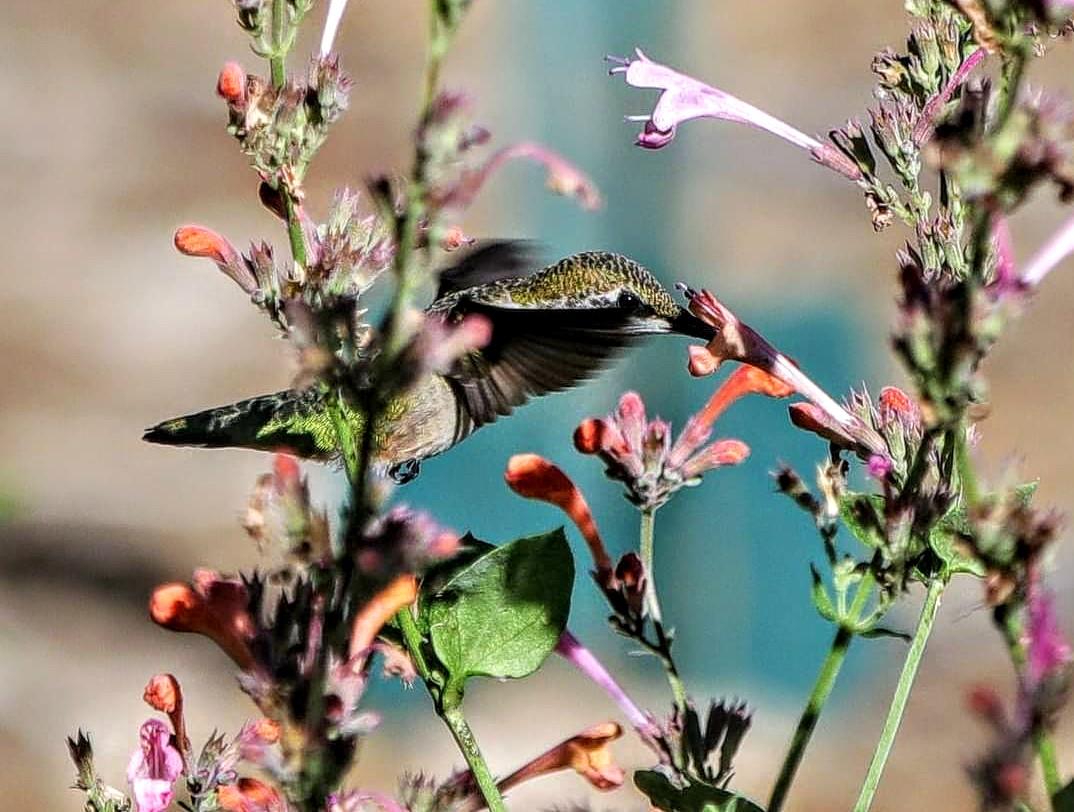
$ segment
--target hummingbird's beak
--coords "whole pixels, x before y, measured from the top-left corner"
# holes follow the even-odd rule
[[[670,322],[670,331],[679,334],[708,341],[715,337],[717,331],[714,327],[697,317],[685,308],[680,308],[679,312]]]

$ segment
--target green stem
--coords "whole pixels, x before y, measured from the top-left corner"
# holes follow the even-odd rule
[[[274,88],[279,89],[283,87],[286,81],[285,65],[286,55],[283,45],[286,23],[286,0],[272,0],[272,54],[270,61],[271,80]]]
[[[866,812],[871,806],[902,720],[913,684],[939,609],[941,595],[947,583],[942,579],[937,577],[929,584],[921,614],[910,645],[880,737],[853,812]]]
[[[656,590],[654,567],[654,544],[655,508],[641,510],[640,529],[640,556],[644,569],[646,580],[645,598],[648,605],[650,615],[655,623],[662,623],[662,617]]]
[[[458,690],[443,690],[439,682],[434,680],[423,651],[424,641],[410,608],[405,606],[396,613],[395,620],[403,636],[405,646],[413,661],[417,672],[429,690],[438,713],[450,730],[469,767],[490,812],[507,812],[495,780],[481,752],[475,737],[461,710],[461,697]]]
[[[821,713],[829,698],[854,636],[854,633],[849,624],[858,620],[873,589],[875,581],[871,571],[864,576],[858,587],[846,620],[837,630],[795,731],[768,804],[768,812],[780,812],[820,717]]]
[[[489,812],[508,812],[494,778],[485,761],[473,733],[459,707],[455,706],[442,711],[441,715],[451,732],[468,765],[478,787],[485,800]]]

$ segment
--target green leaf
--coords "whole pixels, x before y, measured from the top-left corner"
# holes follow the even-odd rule
[[[763,808],[747,798],[726,790],[706,784],[694,783],[678,789],[663,773],[653,770],[634,772],[634,784],[649,800],[654,807],[665,812],[764,812]]]
[[[908,643],[913,639],[910,634],[885,627],[878,626],[874,626],[865,630],[858,632],[862,637],[869,638],[881,638],[883,637],[896,638],[904,642]]]
[[[1051,802],[1053,812],[1074,812],[1074,781],[1071,781],[1055,793],[1052,797]]]
[[[880,523],[884,510],[884,500],[882,496],[875,494],[848,493],[840,499],[840,515],[845,525],[854,537],[866,546],[875,549],[881,544],[882,540],[878,534],[874,525],[863,517],[875,516],[876,521]]]
[[[522,678],[534,672],[553,649],[565,627],[569,612],[574,576],[573,557],[561,527],[547,534],[523,538],[489,550],[458,571],[422,604],[422,610],[434,652],[458,689],[467,677]]]

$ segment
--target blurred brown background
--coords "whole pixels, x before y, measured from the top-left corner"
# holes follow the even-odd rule
[[[93,731],[101,773],[118,786],[146,709],[139,696],[150,674],[172,670],[185,683],[194,738],[238,726],[253,710],[235,690],[226,661],[201,640],[162,633],[145,619],[144,600],[154,582],[185,577],[196,564],[234,570],[256,559],[236,522],[249,488],[267,460],[257,454],[170,451],[141,444],[140,429],[169,415],[287,385],[291,358],[265,321],[209,266],[176,256],[169,235],[182,221],[204,222],[237,240],[281,236],[253,200],[253,177],[223,130],[223,107],[212,93],[217,70],[229,58],[261,71],[223,0],[172,2],[5,3],[0,41],[3,284],[0,288],[0,510],[9,516],[0,526],[0,794],[8,808],[76,810],[62,738],[81,726]],[[764,312],[772,325],[804,308],[840,313],[856,330],[852,376],[876,389],[895,375],[884,353],[893,289],[893,251],[905,237],[898,227],[875,237],[857,191],[772,138],[726,123],[699,122],[658,156],[628,149],[634,133],[620,116],[647,110],[648,96],[604,78],[600,57],[659,40],[650,55],[708,80],[809,131],[824,131],[869,104],[871,54],[905,37],[899,3],[780,0],[751,4],[676,3],[477,0],[449,62],[444,81],[474,93],[478,116],[502,141],[539,137],[570,154],[575,142],[612,144],[626,157],[593,172],[603,187],[640,170],[654,187],[610,198],[569,247],[620,248],[620,240],[663,240],[673,276],[715,288],[741,312]],[[1074,266],[1049,277],[1031,310],[1009,332],[990,364],[994,413],[984,425],[983,460],[995,479],[1011,469],[1041,480],[1040,499],[1074,510],[1074,365]],[[1011,672],[971,582],[951,589],[875,808],[974,807],[962,767],[985,746],[983,732],[962,709],[964,689],[979,680],[1010,689]],[[404,165],[419,80],[425,4],[408,0],[351,0],[337,44],[356,83],[351,108],[315,164],[307,192],[322,207],[338,184],[360,185],[371,170]],[[848,679],[805,764],[792,810],[849,808],[875,740],[902,653],[898,645],[876,644]],[[557,662],[523,684],[477,686],[470,700],[476,727],[497,771],[613,712],[600,695]],[[459,760],[419,694],[383,693],[384,730],[371,738],[356,781],[388,789],[404,768],[446,773]],[[758,675],[719,685],[700,667],[694,674],[697,692],[740,693],[760,709],[739,766],[738,787],[763,799],[822,652],[817,648],[794,689],[780,690]],[[534,212],[547,205],[535,170],[512,170],[494,183],[464,224],[471,234],[526,234],[555,242]],[[1018,252],[1025,258],[1063,214],[1043,199],[1012,223]],[[517,809],[536,808],[550,796],[585,798],[580,782],[568,777],[519,793]],[[1057,553],[1054,579],[1066,628],[1074,629],[1070,550]],[[1069,46],[1050,55],[1035,78],[1071,92]],[[638,668],[627,681],[649,700],[663,696],[652,669]],[[661,232],[620,235],[613,226],[628,210]],[[594,800],[595,808],[639,809],[639,799],[628,791]],[[1074,736],[1068,727],[1058,739],[1064,766],[1074,770]],[[322,500],[339,494],[332,471],[313,477]],[[603,399],[577,400],[579,415],[607,410],[614,388]],[[645,753],[626,741],[617,748],[625,764],[639,766]],[[300,52],[313,49],[323,9],[317,9]],[[714,650],[735,645],[732,631],[707,643]],[[754,601],[755,613],[778,613],[781,603]],[[632,384],[629,365],[619,372],[619,389]],[[792,595],[808,612],[803,581]],[[897,619],[912,624],[912,600]]]

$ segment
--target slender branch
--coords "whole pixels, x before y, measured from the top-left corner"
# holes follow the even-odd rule
[[[441,715],[451,732],[469,766],[470,770],[490,812],[508,812],[494,778],[485,761],[475,737],[460,709],[458,706],[443,711]]]
[[[272,53],[270,60],[271,81],[274,88],[279,89],[283,87],[286,81],[286,73],[285,69],[286,53],[284,49],[285,30],[286,26],[287,0],[272,0],[272,16],[271,20],[272,32]]]
[[[641,510],[639,534],[640,538],[639,547],[640,556],[644,569],[646,580],[645,597],[650,615],[656,624],[662,624],[662,616],[657,595],[654,568],[654,529],[656,509],[649,509]]]
[[[855,634],[849,624],[858,620],[875,585],[874,578],[870,570],[859,584],[846,619],[838,628],[806,704],[785,757],[767,808],[769,812],[778,812],[782,808],[808,745],[817,725],[820,715],[828,700]]]
[[[867,812],[874,798],[904,714],[914,681],[939,609],[941,595],[947,583],[941,578],[936,578],[929,584],[921,614],[910,645],[880,737],[853,812]]]

